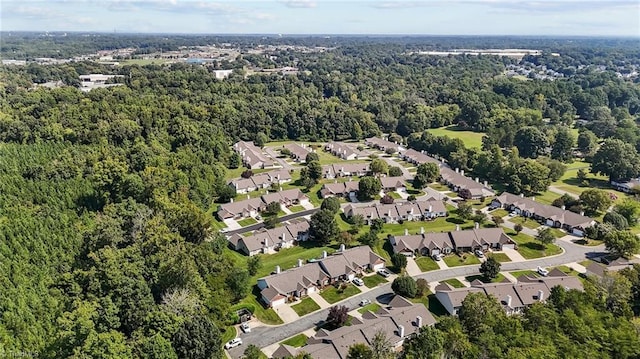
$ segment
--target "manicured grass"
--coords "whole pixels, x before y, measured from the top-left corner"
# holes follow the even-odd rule
[[[395,199],[402,199],[402,196],[398,193],[394,191],[391,192],[385,193]]]
[[[474,255],[470,253],[463,253],[461,257],[456,254],[452,254],[445,256],[443,260],[444,260],[448,267],[452,267],[468,265],[476,264],[480,264],[479,259]]]
[[[291,306],[291,307],[299,316],[303,316],[310,313],[320,309],[320,307],[312,298],[308,297],[306,297],[300,301],[300,303]]]
[[[256,317],[259,320],[263,323],[270,325],[274,325],[283,324],[282,320],[272,308],[265,308],[257,299],[260,295],[258,287],[254,285],[253,293],[249,295],[240,302],[237,306],[243,306],[252,308],[254,311],[253,313]]]
[[[532,270],[519,270],[521,271],[517,271],[509,272],[516,278],[517,278],[521,276],[536,277],[540,276],[534,271]]]
[[[484,279],[482,275],[471,275],[473,276],[469,276],[465,277],[466,280],[471,283],[472,282],[475,280],[479,280],[483,282],[487,283]],[[497,277],[490,281],[490,283],[499,283],[504,281],[505,279],[504,275],[500,273],[499,273]]]
[[[314,186],[307,191],[303,189],[302,192],[308,196],[309,198],[310,203],[312,203],[315,207],[319,207],[320,206],[322,202],[322,198],[320,196],[320,189],[322,188],[322,184],[320,183]]]
[[[589,266],[594,263],[599,263],[592,260],[587,259],[579,262],[577,263],[579,264],[585,267],[585,268]]]
[[[436,297],[435,294],[430,293],[426,293],[422,296],[414,298],[410,298],[410,301],[417,304],[422,304],[436,317],[441,317],[449,314]]]
[[[413,168],[416,166],[412,163],[403,161],[395,161],[398,163],[403,167],[406,168],[411,169],[409,168]]]
[[[577,276],[579,273],[571,268],[565,265],[561,265],[559,266],[547,269],[550,271],[553,269],[558,269],[564,273],[568,274],[569,275]]]
[[[283,249],[274,254],[261,255],[260,259],[262,266],[256,275],[255,279],[269,275],[279,265],[282,271],[292,268],[297,266],[298,259],[302,259],[305,263],[308,259],[321,258],[323,250],[330,254],[336,250],[331,247],[313,247],[313,243],[309,242],[300,242],[299,245],[291,248]]]
[[[386,279],[379,275],[375,274],[376,275],[365,276],[367,277],[362,277],[362,279],[364,283],[368,288],[372,288],[376,287],[381,284],[388,283]]]
[[[487,255],[489,256],[487,257],[491,257],[498,261],[498,262],[503,263],[507,262],[511,262],[511,259],[504,253],[491,253]]]
[[[555,238],[559,238],[563,237],[567,235],[567,233],[557,228],[551,228],[551,232],[554,236]]]
[[[439,268],[438,264],[431,258],[422,256],[416,259],[415,261],[418,266],[422,272],[425,272],[433,270],[438,270]]]
[[[286,340],[279,344],[283,344],[298,348],[306,345],[308,339],[306,335],[302,334],[299,334]]]
[[[214,215],[212,216],[211,225],[212,229],[218,231],[224,228],[226,228],[226,224],[218,219],[218,217]]]
[[[258,223],[256,219],[250,217],[248,218],[247,218],[237,221],[238,224],[243,227]]]
[[[424,228],[425,232],[434,232],[451,231],[455,230],[456,225],[460,225],[461,229],[468,229],[473,228],[474,225],[472,221],[465,221],[461,219],[454,214],[452,214],[445,218],[440,218],[430,221],[406,221],[402,224],[385,224],[383,230],[384,233],[396,235],[404,235],[405,229],[408,229],[409,233],[412,234],[420,233],[421,227]]]
[[[503,217],[508,216],[509,212],[504,209],[497,209],[491,212],[490,213],[491,216],[497,216],[502,218]]]
[[[506,234],[510,236],[518,245],[518,251],[525,259],[532,259],[559,254],[563,251],[561,248],[554,244],[550,244],[545,247],[534,238],[523,233],[516,234],[516,232],[508,228],[503,228]]]
[[[379,308],[380,310],[380,305],[376,303],[371,303],[359,309],[358,310],[359,313],[363,314],[368,311],[375,313],[376,313]]]
[[[358,288],[351,284],[347,284],[346,288],[341,291],[334,287],[330,287],[322,291],[320,294],[325,300],[331,304],[338,302],[344,299],[348,298],[361,292]]]
[[[451,279],[444,280],[443,282],[448,284],[455,288],[462,288],[466,286],[459,280],[455,278],[451,278]]]
[[[299,205],[295,205],[288,208],[291,212],[295,213],[300,212],[305,210],[305,208],[303,206]]]
[[[540,202],[539,203],[551,205],[555,199],[556,199],[562,196],[561,195],[555,192],[548,190],[547,191],[538,193],[534,196],[536,202]]]
[[[480,148],[482,147],[482,138],[484,135],[484,133],[478,132],[467,131],[459,129],[456,125],[434,129],[430,129],[427,131],[436,136],[444,136],[452,138],[457,138],[461,139],[465,143],[465,147]]]
[[[492,201],[491,199],[485,199],[485,201],[483,202],[479,200],[475,200],[469,201],[474,209],[481,209],[490,205]]]
[[[222,340],[222,343],[226,343],[232,339],[233,339],[239,335],[235,326],[228,326],[224,328],[224,329],[221,340]]]
[[[455,198],[458,197],[458,194],[454,192],[449,192],[445,193],[445,195],[451,198]]]
[[[535,220],[530,218],[520,216],[517,216],[510,218],[510,222],[514,223],[518,223],[520,224],[524,227],[531,229],[535,229],[541,226],[541,224]]]
[[[449,187],[447,187],[447,186],[437,182],[436,182],[429,185],[428,186],[433,189],[437,191],[450,191]]]

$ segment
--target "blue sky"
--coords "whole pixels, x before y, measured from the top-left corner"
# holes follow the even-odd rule
[[[0,7],[1,18],[0,29],[4,31],[70,31],[196,33],[257,33],[290,34],[414,34],[437,35],[565,35],[640,36],[640,0],[546,0],[530,1],[508,0],[424,0],[418,1],[386,0],[356,0],[348,1],[314,0],[211,1],[205,0],[1,0]]]

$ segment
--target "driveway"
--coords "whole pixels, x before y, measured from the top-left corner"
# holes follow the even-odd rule
[[[411,276],[416,276],[422,273],[422,272],[416,263],[414,259],[415,258],[407,257],[407,265],[405,269],[407,274]]]
[[[290,164],[284,159],[282,158],[279,158],[279,154],[276,152],[274,147],[264,147],[264,152],[266,152],[272,159],[276,161],[281,165],[283,169],[285,169],[288,171],[295,168]]]
[[[392,166],[399,167],[401,170],[405,179],[410,180],[412,180],[414,176],[410,173],[408,169],[403,166],[402,165],[400,160],[396,161],[395,157],[389,157],[385,154],[379,156],[379,158],[383,159],[389,166]]]
[[[319,305],[321,309],[325,309],[331,307],[331,304],[326,301],[320,294],[316,292],[316,293],[309,294],[309,298],[310,297]]]
[[[274,310],[283,321],[285,323],[290,323],[295,321],[299,319],[300,318],[297,313],[293,310],[289,304],[282,304],[284,305],[280,305],[273,307]]]
[[[516,250],[508,248],[503,248],[502,253],[506,254],[511,260],[513,262],[523,262],[527,260]]]
[[[296,321],[275,327],[267,326],[252,328],[252,332],[243,337],[244,345],[253,344],[261,348],[277,343],[322,323],[328,314],[328,309],[323,309],[303,317]],[[502,264],[501,271],[510,271],[534,269],[538,266],[545,267],[553,267],[579,261],[604,254],[604,245],[589,247],[578,245],[565,241],[557,241],[556,244],[563,248],[564,252],[556,256],[518,262],[511,262]],[[417,279],[422,278],[430,283],[456,277],[465,277],[479,274],[479,265],[470,265],[432,271],[413,276]],[[356,309],[362,299],[375,300],[380,296],[392,292],[390,282],[349,298],[339,303],[351,309]],[[240,347],[229,350],[232,358],[241,358],[244,348]]]

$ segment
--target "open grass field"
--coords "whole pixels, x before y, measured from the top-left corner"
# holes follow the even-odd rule
[[[376,275],[367,276],[362,278],[362,279],[364,283],[368,288],[372,288],[376,287],[381,284],[387,283],[388,282],[386,279],[379,275],[375,274]]]
[[[448,267],[452,267],[468,265],[476,264],[480,264],[479,259],[474,255],[470,253],[466,253],[459,257],[457,254],[452,254],[445,256],[443,260],[444,260]]]
[[[477,148],[482,148],[482,138],[485,134],[480,132],[465,131],[460,129],[455,125],[434,129],[430,129],[427,131],[436,136],[446,136],[452,138],[457,138],[461,139],[464,143],[466,147]]]
[[[291,306],[292,309],[301,317],[305,315],[320,309],[320,307],[312,298],[308,297],[305,298],[299,303]]]
[[[330,287],[323,290],[320,294],[328,303],[332,304],[360,293],[361,291],[355,286],[349,283],[344,290],[340,290],[334,287]]]
[[[422,272],[425,272],[434,270],[438,270],[439,268],[438,264],[431,258],[427,257],[420,257],[415,260],[415,261],[418,266]]]
[[[505,227],[504,229],[505,233],[511,237],[518,245],[518,251],[525,259],[532,259],[559,254],[563,251],[561,248],[554,244],[550,244],[545,247],[534,238],[523,233],[516,234],[514,230]]]
[[[299,334],[286,340],[280,343],[287,345],[298,348],[306,345],[308,339],[306,335],[302,334]]]

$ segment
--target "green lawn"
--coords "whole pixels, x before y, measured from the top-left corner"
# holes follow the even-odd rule
[[[311,298],[309,297],[305,297],[307,298],[302,299],[300,303],[291,306],[291,307],[299,316],[303,316],[310,313],[315,311],[321,309],[319,305]]]
[[[458,197],[458,194],[454,192],[446,192],[445,195],[451,198],[455,198]]]
[[[562,196],[561,195],[555,192],[553,192],[549,190],[540,193],[536,193],[534,197],[536,202],[540,202],[539,203],[551,205],[555,199],[556,199]]]
[[[486,283],[482,275],[471,275],[473,276],[469,276],[465,277],[466,280],[471,283],[472,282],[476,279]],[[503,274],[499,273],[497,277],[490,281],[492,283],[498,283],[503,282],[505,278]]]
[[[530,218],[520,216],[517,216],[510,218],[510,222],[514,223],[518,223],[520,224],[524,227],[531,229],[535,229],[541,226],[541,224],[535,220]]]
[[[462,288],[466,286],[459,280],[455,278],[451,278],[451,279],[444,280],[443,282],[448,284],[450,285],[454,288]]]
[[[591,265],[592,263],[596,263],[600,264],[599,263],[592,260],[586,259],[588,260],[584,260],[580,262],[578,262],[578,263],[586,268],[587,267]]]
[[[487,255],[489,256],[487,257],[491,257],[498,261],[498,262],[503,263],[507,262],[511,262],[511,259],[504,253],[491,253]]]
[[[237,330],[235,326],[228,326],[226,327],[225,327],[223,332],[222,335],[222,343],[225,343],[238,336]]]
[[[504,209],[497,209],[491,212],[490,213],[491,216],[498,216],[502,218],[503,217],[507,216],[510,213]]]
[[[427,186],[437,191],[450,191],[449,187],[446,186],[446,185],[436,182],[429,185]]]
[[[292,337],[280,343],[281,344],[283,344],[298,348],[298,347],[302,347],[306,345],[308,339],[306,335],[302,334],[298,334],[298,335]]]
[[[283,324],[282,320],[272,308],[265,308],[257,299],[260,294],[257,286],[254,286],[253,294],[249,295],[245,298],[238,304],[235,306],[244,307],[249,307],[254,310],[253,313],[256,317],[259,320],[263,323],[270,325],[274,325]]]
[[[521,271],[517,271],[509,272],[516,278],[518,278],[525,275],[529,277],[538,277],[538,275],[535,271],[531,270],[519,270]]]
[[[382,232],[395,235],[404,235],[405,229],[408,229],[409,233],[412,234],[420,233],[421,228],[424,228],[425,232],[438,232],[455,230],[456,225],[460,225],[461,229],[471,229],[474,225],[472,221],[465,221],[461,219],[454,214],[453,214],[445,218],[439,218],[432,221],[406,221],[402,224],[385,224]]]
[[[295,213],[300,212],[305,210],[305,208],[303,206],[299,205],[295,205],[288,208],[291,212]]]
[[[247,218],[237,221],[238,224],[243,227],[251,225],[258,223],[256,219],[249,217],[251,218]]]
[[[260,260],[262,264],[261,268],[256,275],[254,279],[257,279],[268,275],[279,265],[282,271],[295,267],[297,264],[299,258],[306,262],[306,260],[314,258],[321,258],[323,250],[329,253],[335,252],[335,248],[329,247],[314,247],[312,242],[300,242],[299,245],[291,248],[283,249],[274,254],[261,255]]]
[[[567,235],[567,233],[557,228],[551,228],[551,232],[554,236],[555,238],[559,238],[563,237]]]
[[[387,192],[386,194],[397,200],[398,199],[402,199],[402,196],[398,193],[394,191],[390,192]]]
[[[561,265],[559,266],[547,269],[550,271],[553,269],[558,269],[564,273],[565,273],[572,276],[579,276],[580,273],[565,265]]]
[[[468,265],[476,264],[480,264],[479,259],[474,255],[470,253],[463,253],[461,257],[454,253],[446,256],[443,259],[447,265],[447,266],[452,267]]]
[[[485,201],[483,202],[479,200],[475,200],[469,201],[474,209],[481,209],[490,205],[492,201],[491,199],[485,199]]]
[[[532,259],[559,254],[563,251],[561,248],[554,244],[550,244],[545,247],[534,238],[523,233],[518,234],[510,228],[503,228],[506,234],[510,236],[518,245],[518,251],[525,259]]]
[[[386,279],[381,276],[376,274],[377,275],[372,275],[364,277],[362,277],[362,279],[366,287],[371,288],[376,287],[381,284],[388,283]]]
[[[460,129],[455,125],[451,125],[451,126],[434,129],[430,129],[427,131],[436,136],[444,136],[452,138],[457,138],[461,139],[465,143],[465,147],[478,148],[482,148],[482,138],[485,134],[480,132],[465,131]]]
[[[359,313],[363,314],[368,311],[375,313],[376,313],[379,308],[380,310],[380,305],[376,303],[371,303],[359,309],[358,310]]]
[[[425,272],[433,270],[438,270],[439,268],[438,264],[431,258],[429,257],[424,257],[424,256],[416,259],[415,261],[418,266],[422,272]]]
[[[323,290],[320,294],[325,300],[331,304],[338,302],[344,299],[348,298],[361,292],[358,288],[351,284],[347,284],[346,288],[341,291],[333,286]]]

